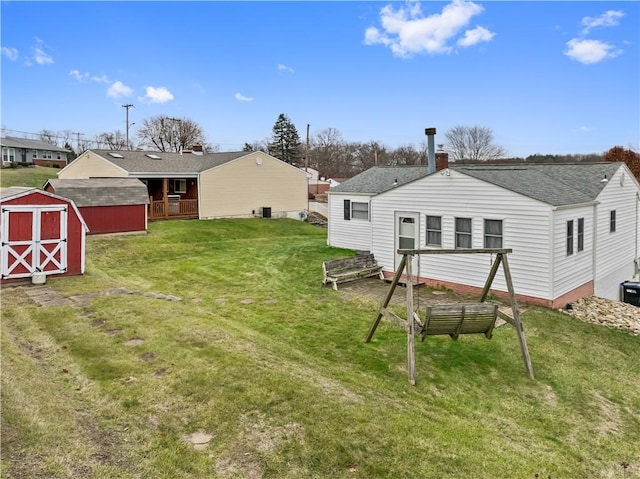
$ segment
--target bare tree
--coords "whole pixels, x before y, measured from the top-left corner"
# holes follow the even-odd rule
[[[137,135],[142,145],[154,148],[159,151],[168,152],[178,152],[190,148],[197,143],[209,148],[215,148],[208,144],[202,129],[197,123],[187,118],[173,118],[163,115],[159,115],[151,118],[144,119],[142,127],[138,129]]]
[[[269,139],[267,138],[260,141],[254,141],[250,143],[246,142],[243,147],[242,151],[248,151],[246,152],[257,151],[261,151],[266,153],[268,150]]]
[[[47,129],[42,129],[38,134],[39,140],[43,142],[48,143],[52,145],[58,146],[58,135],[57,133]]]
[[[418,150],[412,145],[404,145],[406,146],[401,146],[395,149],[392,154],[392,165],[418,165],[425,164],[425,156],[424,152]]]
[[[345,144],[341,132],[334,128],[326,128],[314,134],[311,140],[310,162],[309,166],[317,170],[321,176],[329,177],[334,176],[338,176],[338,172],[342,169],[340,163],[345,160]]]
[[[114,131],[116,132],[105,132],[95,136],[94,142],[98,145],[98,149],[123,150],[128,149],[126,141],[126,137],[124,133],[119,130]]]
[[[445,133],[448,143],[448,149],[454,161],[468,160],[475,161],[481,161],[494,160],[506,156],[506,150],[501,146],[494,144],[494,136],[491,128],[476,126],[462,126],[458,125],[453,127]]]

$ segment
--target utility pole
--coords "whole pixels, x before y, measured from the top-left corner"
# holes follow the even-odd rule
[[[307,124],[306,133],[306,142],[305,161],[305,171],[308,171],[309,159],[309,132],[310,124]]]
[[[135,105],[131,104],[126,104],[121,106],[126,109],[126,147],[129,151],[131,148],[130,149],[129,138],[129,109]]]
[[[76,135],[77,143],[76,155],[79,156],[80,154],[80,136],[83,135],[83,134],[79,132],[74,132],[76,133],[71,133]]]

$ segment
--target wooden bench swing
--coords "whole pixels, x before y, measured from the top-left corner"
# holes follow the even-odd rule
[[[388,292],[366,337],[365,342],[370,342],[382,317],[384,316],[400,324],[407,333],[408,374],[410,383],[415,386],[415,335],[419,334],[422,342],[427,335],[449,335],[456,341],[461,334],[483,334],[490,340],[498,317],[512,325],[517,331],[526,372],[530,378],[535,379],[522,324],[520,319],[507,256],[513,250],[489,248],[486,249],[436,249],[423,250],[417,249],[399,249],[397,253],[403,255]],[[424,320],[422,320],[419,311],[414,310],[412,260],[414,255],[431,255],[434,254],[495,254],[495,258],[478,303],[447,304],[427,306]],[[496,304],[485,303],[495,276],[502,263],[513,317],[501,312]],[[404,272],[406,279],[406,302],[407,320],[403,320],[387,308],[395,290]]]

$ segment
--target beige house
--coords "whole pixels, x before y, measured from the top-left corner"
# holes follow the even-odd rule
[[[230,217],[285,217],[301,219],[307,207],[308,180],[305,172],[263,152],[230,152],[205,154],[199,151],[180,153],[130,151],[88,150],[59,172],[58,177],[64,179],[119,177],[134,177],[146,184],[150,200],[149,219],[189,218],[204,219]]]

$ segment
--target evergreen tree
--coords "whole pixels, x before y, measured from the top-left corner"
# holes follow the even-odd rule
[[[273,127],[273,133],[269,147],[269,154],[295,166],[301,158],[301,144],[299,135],[295,126],[283,112],[279,116]]]

